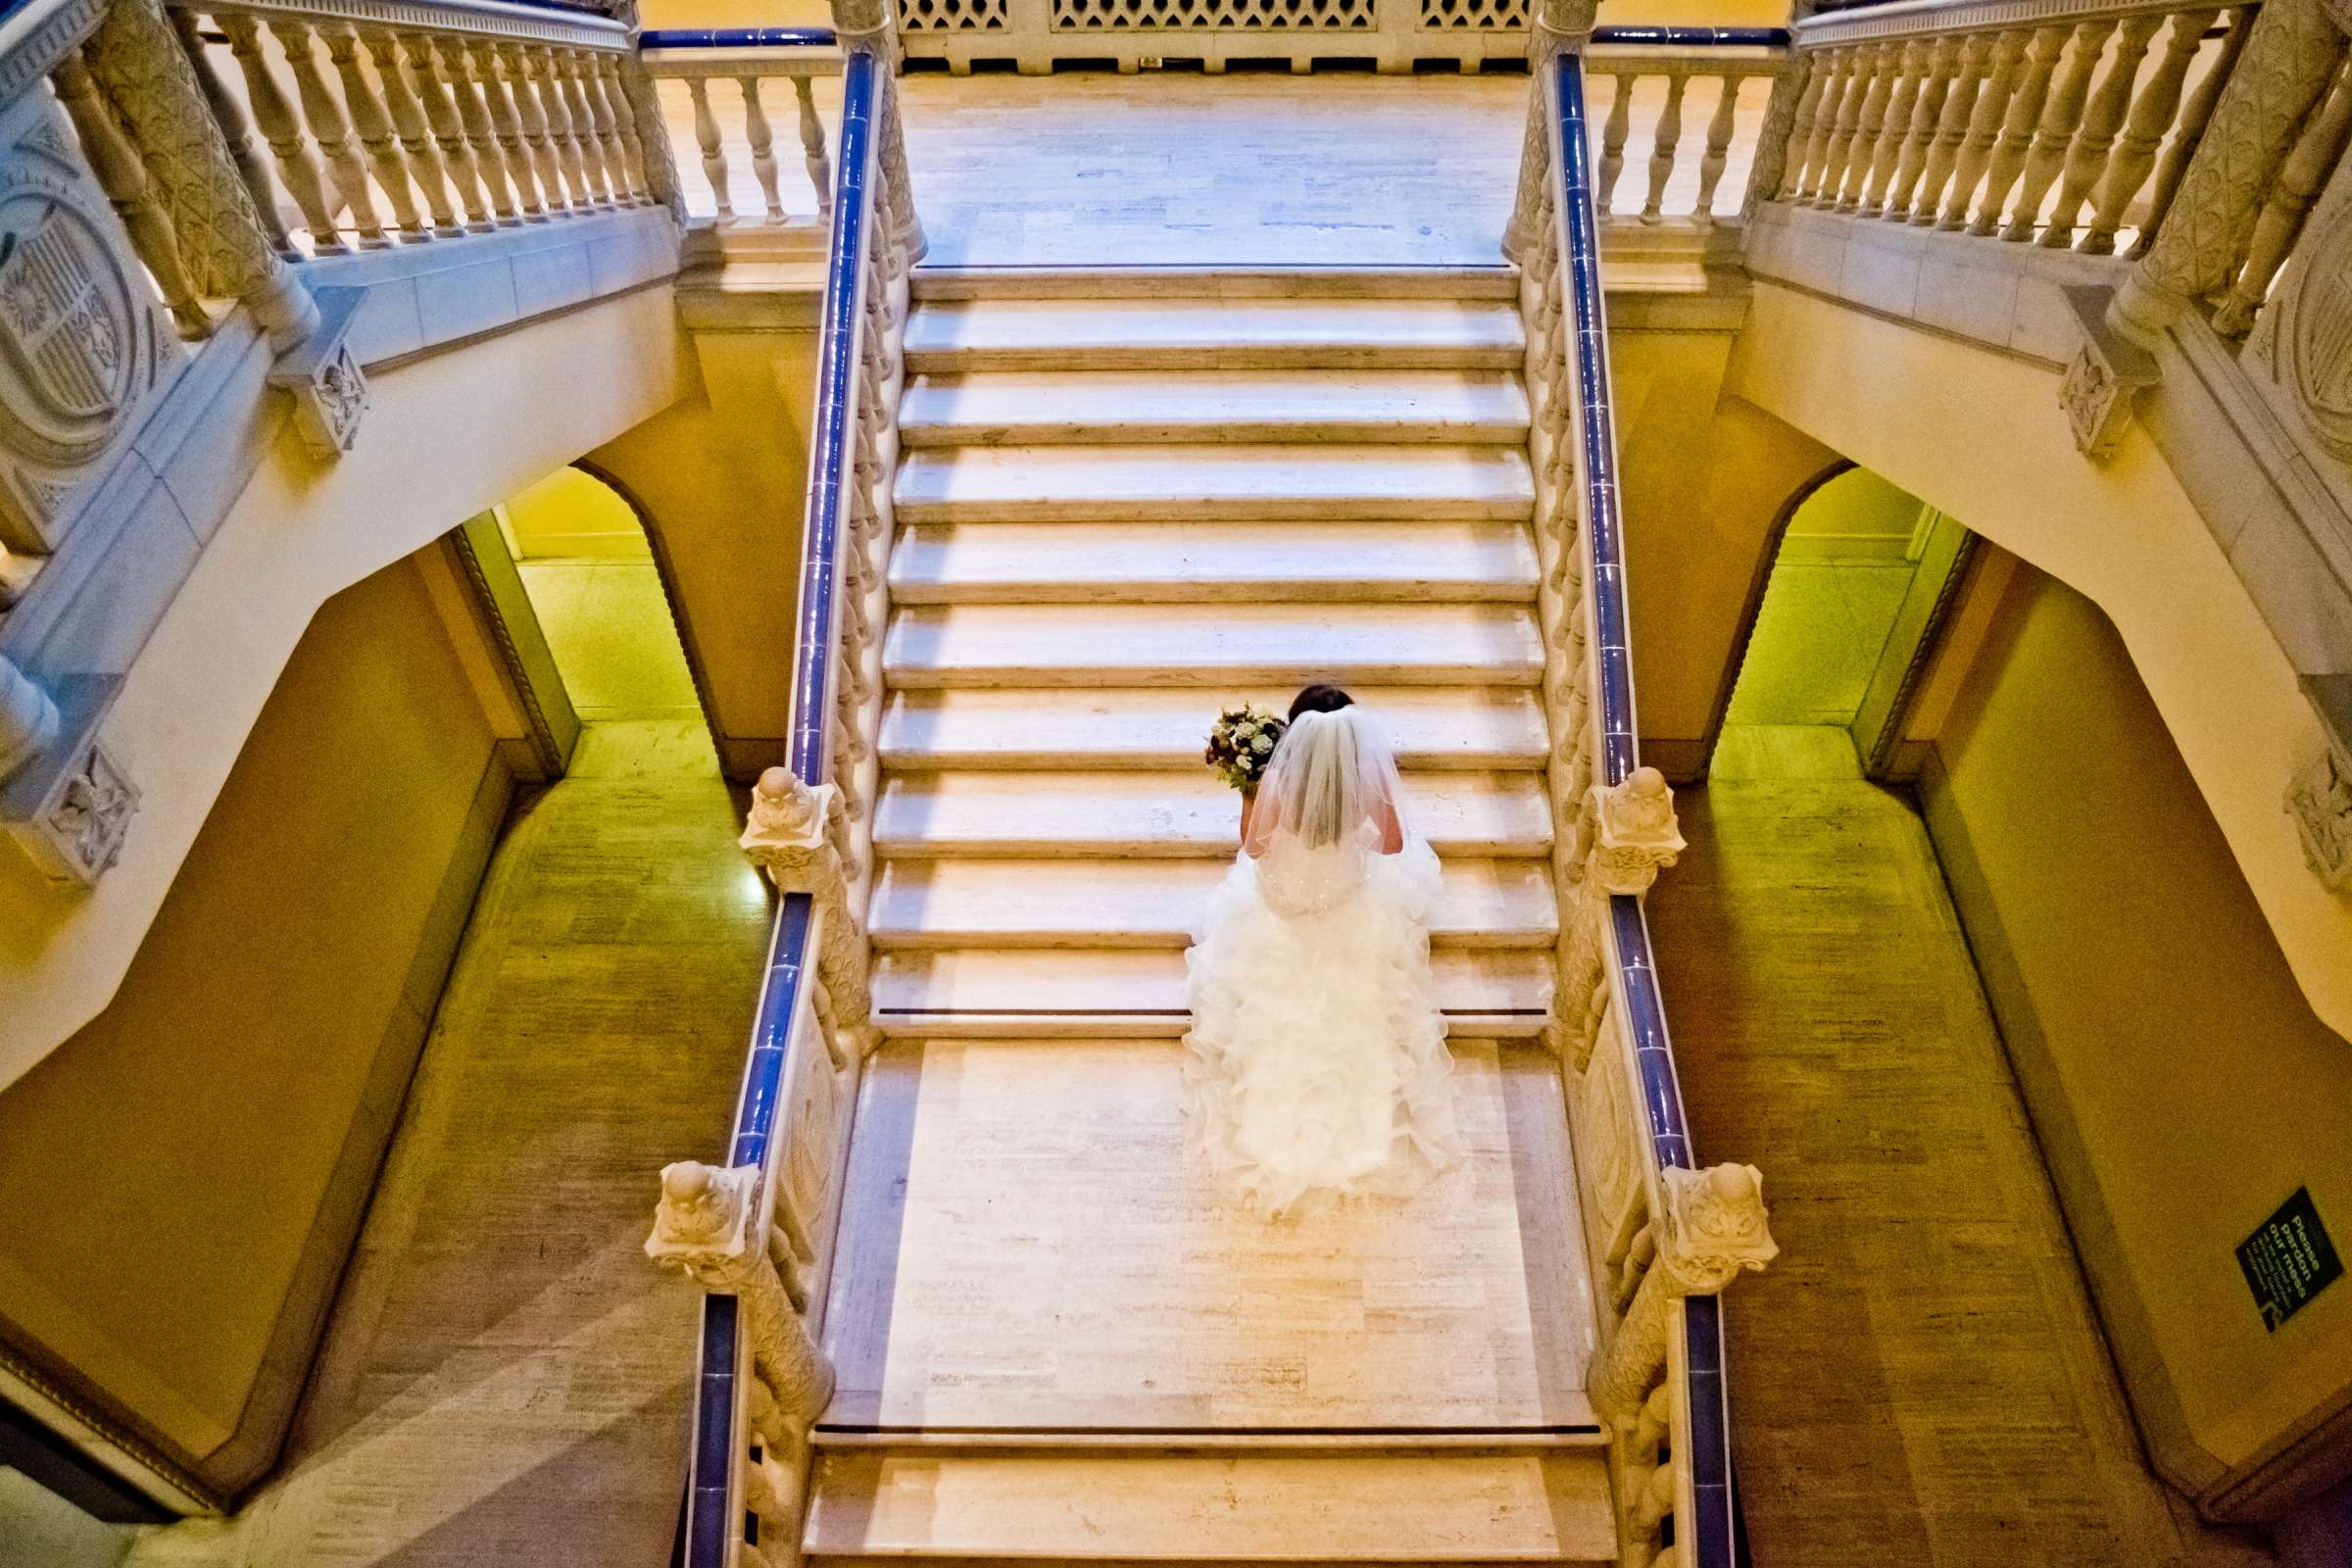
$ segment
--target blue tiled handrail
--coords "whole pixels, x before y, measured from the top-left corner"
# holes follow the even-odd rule
[[[1616,439],[1582,61],[1571,51],[1553,59],[1547,82],[1560,133],[1553,198],[1559,216],[1567,307],[1576,329],[1568,337],[1579,400],[1589,556],[1597,642],[1600,781],[1620,785],[1638,765]],[[1694,1568],[1732,1568],[1734,1558],[1731,1483],[1719,1302],[1710,1296],[1685,1298],[1687,1369],[1692,1442],[1686,1460],[1693,1485],[1696,1518],[1676,1521],[1683,1561]],[[1639,897],[1613,896],[1609,908],[1627,1027],[1634,1047],[1640,1097],[1658,1166],[1694,1167],[1643,907]]]
[[[849,468],[860,316],[858,285],[866,272],[869,217],[866,193],[872,172],[878,70],[872,53],[858,49],[847,60],[827,276],[818,347],[817,404],[810,450],[810,478],[804,528],[801,610],[795,649],[793,727],[787,764],[796,777],[812,786],[825,782],[836,552],[843,520],[844,480]],[[739,1303],[733,1295],[708,1294],[704,1301],[687,1522],[687,1568],[719,1568],[740,1526],[732,1480],[743,1444],[735,1425],[740,1324]],[[782,899],[774,924],[731,1137],[728,1164],[764,1166],[773,1149],[789,1038],[802,995],[813,910],[810,896],[795,893]]]
[[[1687,48],[1786,47],[1791,40],[1790,30],[1783,27],[1720,27],[1678,25],[1630,25],[1596,26],[1591,37],[1594,44]]]
[[[832,46],[837,40],[834,28],[819,26],[792,26],[774,25],[754,27],[646,29],[639,34],[639,45],[645,49],[736,49]]]

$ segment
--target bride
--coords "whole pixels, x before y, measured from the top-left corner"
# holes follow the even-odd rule
[[[1375,719],[1336,687],[1311,686],[1300,693],[1255,798],[1245,805],[1242,853],[1213,894],[1186,965],[1193,1028],[1185,1038],[1189,1142],[1247,1197],[1280,1215],[1310,1195],[1408,1195],[1459,1154],[1444,1028],[1430,976],[1428,919],[1440,876],[1435,855],[1402,822],[1396,767]]]

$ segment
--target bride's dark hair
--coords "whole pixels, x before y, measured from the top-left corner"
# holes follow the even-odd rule
[[[1298,693],[1290,707],[1288,719],[1295,722],[1303,711],[1332,712],[1352,706],[1353,700],[1346,691],[1335,685],[1318,683],[1305,686]]]

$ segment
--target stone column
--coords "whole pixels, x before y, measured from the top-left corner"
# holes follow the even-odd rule
[[[1515,204],[1502,243],[1503,255],[1515,261],[1523,260],[1536,230],[1540,186],[1550,169],[1543,82],[1544,68],[1561,52],[1581,53],[1592,30],[1598,0],[1539,0],[1530,29],[1528,47],[1531,88]]]
[[[2244,256],[2259,211],[2305,120],[2325,90],[2344,52],[2344,34],[2320,0],[2267,0],[2252,23],[2250,34],[2154,238],[2108,307],[2106,319],[2117,331],[2149,344],[2195,300],[2227,286]]]
[[[844,810],[841,793],[833,784],[810,787],[783,766],[765,769],[755,787],[749,819],[738,843],[751,859],[765,870],[780,891],[807,893],[814,900],[820,919],[815,974],[831,1015],[827,1046],[843,1060],[869,1051],[879,1038],[872,1024],[867,937],[850,896],[850,879],[840,849],[844,834]]]

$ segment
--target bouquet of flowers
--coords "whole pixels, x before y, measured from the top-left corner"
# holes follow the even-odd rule
[[[1209,766],[1246,797],[1252,796],[1288,724],[1281,717],[1244,706],[1221,713],[1209,733],[1204,758]]]

